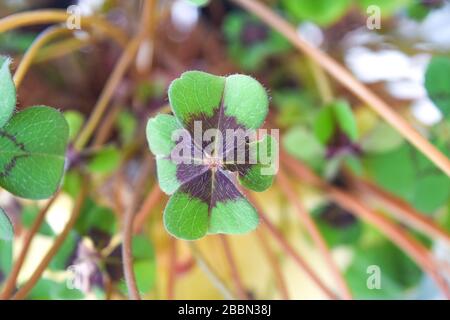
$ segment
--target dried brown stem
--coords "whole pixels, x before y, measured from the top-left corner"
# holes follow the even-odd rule
[[[248,299],[248,297],[247,293],[245,289],[238,270],[235,259],[234,259],[228,240],[225,235],[219,235],[219,237],[223,246],[226,259],[227,259],[230,269],[233,281],[237,291],[237,296],[241,299]]]
[[[31,227],[24,237],[22,249],[13,266],[9,276],[5,283],[3,290],[0,296],[0,300],[5,300],[9,298],[16,286],[16,281],[27,255],[32,241],[34,237],[40,228],[42,224],[49,209],[57,198],[59,194],[59,189],[56,194],[50,199],[44,207],[40,210]]]
[[[349,289],[338,267],[332,258],[331,253],[324,239],[310,215],[304,206],[299,200],[295,192],[286,175],[281,168],[277,176],[277,180],[278,184],[291,203],[294,205],[301,221],[302,221],[328,266],[329,270],[331,271],[336,283],[340,290],[342,297],[346,299],[351,299],[352,297]]]
[[[289,300],[289,294],[288,289],[281,270],[279,263],[275,254],[268,242],[264,233],[259,229],[256,232],[256,236],[257,236],[262,247],[272,268],[276,283],[282,299],[285,300]]]
[[[340,299],[333,291],[329,289],[319,277],[307,263],[284,238],[280,231],[273,225],[264,213],[264,211],[260,205],[256,201],[252,195],[248,192],[246,192],[246,195],[250,200],[259,213],[262,222],[269,232],[275,239],[284,250],[305,272],[311,279],[325,294],[328,298],[333,299]]]
[[[175,284],[177,275],[176,271],[177,259],[177,241],[176,239],[171,237],[170,239],[169,258],[169,268],[167,284],[167,299],[169,300],[173,300],[175,296]]]
[[[67,237],[69,233],[72,229],[79,215],[85,199],[87,194],[86,182],[85,182],[77,198],[69,220],[63,230],[56,238],[52,246],[44,257],[41,261],[38,266],[33,273],[26,283],[15,293],[11,299],[16,300],[20,300],[25,298],[31,290],[36,284],[51,261],[54,256],[58,251]]]
[[[371,200],[375,203],[380,204],[386,209],[388,213],[392,215],[403,223],[407,224],[430,237],[436,240],[439,239],[450,245],[450,234],[423,213],[419,212],[408,203],[402,199],[390,193],[369,181],[353,177],[352,182],[355,186],[354,191],[366,199]]]

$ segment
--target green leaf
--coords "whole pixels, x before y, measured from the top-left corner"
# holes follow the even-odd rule
[[[256,129],[260,127],[267,116],[268,110],[268,96],[263,86],[256,80],[249,76],[236,74],[227,77],[225,83],[223,103],[224,103],[224,112],[226,116],[235,117],[238,123],[242,125],[247,129]]]
[[[268,110],[268,98],[265,90],[260,83],[251,77],[237,74],[226,77],[215,76],[210,74],[198,71],[189,71],[182,74],[181,77],[173,81],[168,91],[169,99],[171,105],[174,113],[181,122],[183,126],[192,132],[192,121],[204,118],[211,118],[218,113],[223,101],[224,115],[236,118],[237,123],[243,126],[247,129],[256,129],[260,127],[266,117]]]
[[[11,117],[13,113],[16,106],[16,91],[15,87],[9,68],[11,62],[9,58],[7,58],[0,56],[0,91],[1,95],[0,100],[0,128],[4,126],[8,121]]]
[[[42,199],[51,196],[57,189],[64,170],[65,154],[68,136],[68,125],[61,113],[49,107],[39,106],[29,108],[14,115],[7,125],[0,130],[0,185],[13,194],[32,199]]]
[[[70,141],[74,139],[78,134],[85,121],[84,117],[80,112],[70,110],[72,111],[67,111],[63,113],[66,120],[68,124],[69,130],[69,139]]]
[[[411,199],[414,192],[416,169],[410,157],[409,149],[404,143],[401,147],[390,152],[375,155],[368,157],[366,163],[371,174],[375,180],[375,182],[390,191],[406,199]]]
[[[357,125],[352,111],[350,107],[346,102],[342,101],[337,101],[333,106],[333,110],[339,127],[351,140],[355,141],[358,135],[357,130]]]
[[[2,208],[0,208],[0,239],[9,241],[13,239],[14,235],[14,229],[12,224],[9,218]]]
[[[169,156],[172,150],[175,146],[175,141],[172,136],[176,130],[181,130],[182,126],[174,116],[162,114],[160,114],[149,120],[147,124],[146,133],[150,149],[156,157],[157,165],[157,174],[159,183],[162,190],[167,194],[172,194],[177,190],[180,185],[176,175],[177,168],[176,164],[172,162]]]
[[[258,214],[252,205],[244,198],[233,200],[218,203],[212,210],[209,229],[209,233],[241,234],[253,231],[258,226],[259,222]]]
[[[4,279],[9,275],[11,270],[13,259],[13,252],[12,248],[13,244],[13,241],[5,240],[0,239],[0,285]]]
[[[248,166],[243,170],[238,170],[239,174],[239,182],[246,188],[259,192],[266,190],[271,186],[276,172],[278,168],[277,166],[278,158],[278,144],[275,138],[270,135],[266,135],[264,138],[251,144],[250,152],[254,153],[254,158],[257,159],[257,163]]]
[[[134,134],[135,134],[138,123],[134,115],[131,113],[127,111],[121,111],[117,119],[116,123],[119,133],[121,142],[124,144],[130,143],[134,138]]]
[[[172,195],[167,204],[164,213],[164,224],[168,232],[178,238],[188,240],[195,240],[201,238],[207,233],[208,227],[208,204],[199,199],[193,199],[189,194],[178,191]]]
[[[316,136],[322,144],[326,144],[332,137],[336,127],[332,106],[327,106],[329,107],[322,108],[318,114],[314,125],[314,129]]]
[[[181,77],[173,81],[170,86],[168,91],[169,101],[174,113],[184,126],[187,127],[191,121],[201,116],[210,117],[214,115],[215,111],[219,109],[225,84],[225,78],[198,71],[189,71],[182,74]]]
[[[404,295],[404,291],[417,284],[420,279],[422,272],[410,259],[405,253],[386,240],[382,240],[369,245],[361,245],[356,248],[352,262],[349,268],[346,270],[345,275],[351,290],[357,299],[400,299]],[[368,279],[371,274],[368,270],[370,266],[378,266],[381,273],[381,289],[369,289],[367,283]]]
[[[335,22],[345,14],[351,3],[350,0],[298,0],[294,1],[290,0],[283,0],[282,3],[286,9],[295,19],[312,21],[320,25],[327,26]]]
[[[314,169],[318,169],[322,167],[324,163],[325,151],[323,145],[319,142],[314,134],[306,128],[298,126],[291,129],[284,135],[282,140],[285,150],[290,154],[299,159],[303,161],[314,168]]]
[[[434,57],[429,64],[425,74],[425,87],[427,91],[429,97],[440,110],[445,117],[450,117],[450,59],[446,57]]]
[[[209,4],[210,0],[188,0],[188,2],[196,6],[201,7],[205,6]]]
[[[150,119],[147,124],[146,133],[148,142],[150,149],[155,156],[166,156],[170,155],[171,151],[175,146],[175,142],[172,138],[173,131],[182,129],[182,127],[174,116],[164,114],[160,114],[155,117]]]
[[[120,164],[121,156],[119,150],[114,146],[110,145],[110,146],[105,147],[95,153],[93,157],[88,161],[87,167],[91,172],[100,173],[110,173],[117,169]]]
[[[450,198],[450,179],[445,175],[438,173],[436,174],[429,174],[424,176],[417,179],[416,184],[415,196],[413,202],[415,207],[419,210],[426,212],[432,212],[438,208]]]
[[[379,153],[388,152],[393,150],[399,147],[404,141],[403,137],[394,129],[391,126],[384,122],[381,122],[376,125],[374,129],[365,136],[362,140],[361,145],[364,151],[374,153]]]

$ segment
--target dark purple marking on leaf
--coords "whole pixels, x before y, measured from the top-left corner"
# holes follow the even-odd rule
[[[11,158],[11,160],[5,164],[2,171],[0,171],[0,178],[5,178],[10,174],[12,170],[16,165],[19,158],[25,157],[29,156],[26,154],[22,154],[24,155],[17,155]],[[5,131],[1,130],[0,131],[0,136],[9,140],[18,148],[22,151],[26,153],[26,149],[24,143],[17,141],[17,137]]]
[[[219,169],[217,171],[209,170],[181,186],[180,190],[185,193],[193,197],[201,200],[209,205],[209,210],[216,206],[216,202],[223,202],[243,197],[235,185],[230,174]]]
[[[187,182],[201,175],[207,171],[208,167],[204,165],[190,164],[186,164],[182,163],[177,165],[177,169],[176,176],[178,181],[182,184]]]

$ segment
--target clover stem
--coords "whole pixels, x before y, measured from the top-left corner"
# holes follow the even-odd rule
[[[175,296],[175,284],[177,275],[176,271],[177,257],[177,241],[175,238],[171,237],[169,247],[170,245],[169,252],[169,269],[167,283],[167,299],[169,300],[173,300]]]
[[[322,291],[328,298],[333,299],[339,299],[339,297],[329,288],[325,284],[321,278],[315,273],[313,268],[305,261],[287,241],[283,236],[283,235],[268,218],[264,212],[263,208],[260,206],[254,197],[250,192],[245,192],[246,195],[257,210],[260,216],[263,225],[271,235],[279,244],[284,250],[296,263],[311,279]]]
[[[43,31],[33,42],[26,52],[21,60],[19,65],[16,70],[13,79],[17,89],[20,85],[25,75],[31,65],[39,50],[47,43],[55,38],[73,31],[64,27],[55,26],[51,26]]]
[[[237,290],[237,296],[241,299],[248,299],[248,295],[245,289],[242,281],[237,267],[236,262],[233,256],[230,245],[226,236],[222,234],[219,237],[223,246],[225,255],[229,265],[231,273],[235,286]]]
[[[280,33],[285,37],[300,51],[315,61],[326,71],[345,87],[358,97],[375,111],[388,123],[395,129],[439,168],[450,177],[450,160],[441,152],[427,140],[404,119],[387,105],[384,101],[358,80],[348,71],[328,55],[319,49],[313,46],[299,36],[295,28],[281,17],[264,4],[258,1],[250,0],[230,0],[260,18],[264,22]]]
[[[218,291],[222,293],[223,297],[228,300],[236,300],[236,299],[224,282],[216,273],[209,264],[203,256],[200,251],[197,247],[193,241],[188,242],[190,247],[192,254],[195,259],[198,266],[205,274],[209,278],[211,282],[218,290]]]
[[[137,285],[134,271],[133,267],[132,248],[132,228],[133,224],[134,212],[131,208],[125,212],[124,216],[123,235],[122,255],[123,263],[124,276],[126,284],[128,289],[128,293],[130,300],[141,300],[139,293]]]
[[[56,10],[35,10],[30,12],[26,12],[13,14],[2,19],[0,19],[0,33],[2,33],[17,28],[33,25],[55,23],[66,23],[71,16],[64,10]],[[128,37],[121,29],[112,24],[108,21],[102,18],[94,16],[84,16],[80,19],[81,27],[87,27],[99,30],[117,42],[120,46],[125,46]]]
[[[83,185],[80,189],[80,193],[78,195],[73,209],[69,220],[66,224],[63,230],[56,238],[53,244],[39,264],[31,276],[25,284],[15,293],[11,299],[15,300],[19,300],[24,299],[36,284],[51,261],[54,256],[58,251],[67,237],[69,233],[72,229],[80,213],[88,192],[87,184],[87,180],[85,177]]]
[[[0,295],[0,300],[4,300],[8,299],[15,288],[17,279],[24,262],[29,250],[32,241],[34,237],[37,233],[41,226],[49,209],[55,201],[58,196],[60,191],[58,190],[42,209],[39,212],[37,216],[34,220],[32,225],[30,229],[26,232],[21,250],[13,266],[8,278],[5,283],[4,287]]]
[[[314,221],[311,217],[309,212],[306,209],[302,202],[300,202],[285,172],[280,168],[277,177],[277,181],[280,188],[289,200],[295,207],[300,219],[305,226],[307,230],[328,266],[341,292],[343,298],[348,299],[352,299],[352,296],[347,284],[333,258],[327,244]]]
[[[268,242],[265,234],[260,229],[256,230],[256,235],[258,238],[262,248],[266,255],[269,263],[270,264],[274,274],[274,277],[278,287],[278,290],[283,300],[289,300],[289,294],[285,279],[284,278],[277,258],[274,252],[270,246]]]

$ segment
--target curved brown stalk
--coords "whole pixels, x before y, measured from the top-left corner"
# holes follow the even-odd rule
[[[123,236],[122,254],[124,275],[125,280],[128,289],[128,293],[130,300],[141,300],[139,293],[137,285],[133,266],[132,247],[132,229],[133,223],[134,213],[133,209],[129,209],[124,215]]]
[[[393,110],[379,97],[359,81],[348,71],[337,62],[321,50],[313,46],[299,36],[295,28],[265,5],[258,1],[252,0],[231,0],[258,17],[267,24],[287,38],[296,48],[315,61],[339,82],[369,106],[413,145],[419,150],[438,167],[450,177],[450,160],[419,133],[404,119]]]
[[[431,276],[446,297],[450,297],[450,291],[444,279],[439,273],[439,269],[428,250],[419,242],[414,238],[409,235],[406,231],[383,216],[377,213],[352,194],[335,187],[329,184],[316,175],[309,169],[298,161],[286,154],[281,159],[286,167],[301,180],[306,180],[309,175],[315,178],[308,182],[326,191],[328,195],[342,207],[348,210],[374,226],[408,255],[419,266]],[[307,171],[307,176],[301,173]]]
[[[283,192],[294,206],[302,222],[305,226],[328,266],[340,290],[342,297],[346,299],[352,299],[352,296],[346,282],[337,265],[332,258],[331,253],[324,239],[310,215],[307,211],[303,204],[299,201],[297,196],[284,171],[280,168],[276,178],[279,186]]]
[[[263,249],[265,253],[273,271],[275,280],[282,299],[285,300],[289,300],[289,294],[288,289],[281,270],[279,263],[275,254],[269,244],[264,233],[260,229],[256,230],[256,234]]]
[[[14,29],[34,25],[56,23],[66,23],[71,16],[65,10],[49,9],[47,10],[36,10],[29,12],[25,12],[13,14],[2,19],[0,19],[0,33],[2,33]],[[94,16],[84,16],[80,18],[81,28],[87,27],[96,29],[112,38],[119,44],[124,47],[127,42],[127,35],[119,28],[104,19]]]
[[[21,250],[13,266],[8,278],[5,283],[2,293],[0,295],[0,300],[5,300],[9,298],[16,286],[16,281],[29,250],[32,240],[40,228],[49,209],[52,205],[58,196],[60,191],[58,190],[42,209],[40,210],[31,227],[29,231],[26,232]]]
[[[249,192],[244,192],[258,212],[263,224],[269,232],[275,239],[284,250],[305,272],[311,279],[323,292],[328,298],[333,299],[340,299],[333,291],[328,288],[320,278],[306,262],[284,238],[280,231],[273,225],[264,213],[264,211],[254,198]]]
[[[176,270],[177,260],[177,241],[174,237],[170,237],[169,260],[169,268],[167,284],[167,299],[169,300],[173,300],[175,296],[175,285],[177,274]]]
[[[217,274],[209,264],[203,256],[193,241],[187,242],[189,243],[192,254],[198,266],[205,274],[209,279],[213,285],[217,288],[218,291],[222,293],[223,297],[228,300],[236,300],[236,299],[231,292],[222,279]]]
[[[66,224],[63,230],[56,238],[53,244],[39,264],[31,276],[25,284],[15,293],[11,299],[15,300],[19,300],[24,299],[36,284],[41,277],[43,273],[48,266],[54,256],[60,248],[75,224],[84,203],[87,193],[86,180],[77,198],[69,220]]]
[[[353,176],[352,181],[355,187],[354,190],[363,197],[369,200],[373,200],[374,203],[381,204],[385,209],[386,207],[388,213],[391,214],[403,223],[407,224],[430,237],[436,240],[439,239],[443,241],[450,246],[450,235],[447,231],[437,224],[429,217],[423,213],[419,212],[408,203],[402,199],[390,193],[371,182],[367,180],[359,179]]]
[[[65,34],[73,32],[65,27],[53,26],[46,29],[35,39],[31,45],[27,50],[15,72],[13,78],[16,88],[19,87],[25,75],[32,63],[38,52],[45,44],[58,37]]]
[[[154,206],[158,204],[163,195],[163,194],[159,187],[157,182],[150,191],[144,201],[144,202],[136,215],[133,228],[133,232],[135,233],[139,232],[142,228],[146,219],[148,218]]]
[[[236,262],[231,251],[231,249],[227,239],[226,236],[221,234],[219,237],[223,246],[226,259],[227,259],[230,269],[233,281],[237,290],[237,296],[241,299],[248,299],[248,296],[240,276],[239,273],[238,269],[236,265]]]

